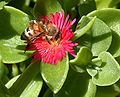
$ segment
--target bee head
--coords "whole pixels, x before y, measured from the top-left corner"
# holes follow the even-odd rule
[[[29,31],[29,28],[26,28],[24,32],[23,32],[21,36],[21,40],[27,40],[27,37],[25,33]]]

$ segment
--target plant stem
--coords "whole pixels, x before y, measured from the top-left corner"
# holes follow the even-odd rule
[[[13,96],[18,97],[20,97],[21,94],[29,83],[38,73],[40,68],[38,67],[40,66],[39,62],[35,62],[31,64],[28,66],[28,67],[21,75],[11,87],[10,89],[9,89]]]

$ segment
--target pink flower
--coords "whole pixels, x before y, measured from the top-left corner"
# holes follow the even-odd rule
[[[65,19],[64,14],[65,13],[58,13],[58,12],[55,14],[50,14],[50,19],[47,18],[49,17],[42,18],[41,20],[43,24],[46,28],[44,29],[46,29],[44,33],[42,34],[37,38],[30,44],[29,44],[28,48],[25,49],[30,50],[35,50],[35,51],[32,56],[34,57],[34,60],[41,60],[43,62],[50,64],[55,64],[59,61],[62,60],[63,57],[66,56],[67,51],[68,52],[75,57],[76,56],[74,52],[73,47],[77,45],[77,43],[72,43],[72,41],[70,40],[73,36],[73,33],[71,29],[69,28],[75,23],[76,19],[75,19],[71,21],[67,20],[69,19],[69,14]]]

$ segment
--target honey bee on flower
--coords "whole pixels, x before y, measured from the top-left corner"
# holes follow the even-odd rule
[[[40,60],[46,63],[51,64],[55,64],[63,58],[66,54],[68,52],[74,56],[76,56],[74,52],[73,47],[77,45],[77,43],[72,43],[72,41],[70,40],[73,36],[73,33],[71,28],[70,27],[75,23],[76,19],[75,19],[71,21],[67,20],[69,19],[69,14],[65,19],[64,14],[65,13],[60,13],[58,12],[54,14],[50,14],[50,18],[49,20],[47,16],[43,17],[39,20],[34,20],[30,21],[28,28],[26,29],[25,30],[21,36],[22,41],[23,40],[26,40],[27,43],[26,50],[35,50],[35,51],[32,56],[34,57],[34,60]]]

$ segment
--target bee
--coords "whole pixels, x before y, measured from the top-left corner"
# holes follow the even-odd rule
[[[58,39],[60,36],[60,34],[57,28],[54,24],[50,23],[51,22],[44,23],[41,21],[32,20],[30,21],[28,26],[22,34],[21,36],[21,40],[26,40],[27,44],[27,47],[26,48],[35,40],[42,35],[44,39],[45,38],[48,42],[50,45],[52,40],[53,41],[58,40]]]
[[[45,29],[42,22],[39,22],[39,24],[36,20],[32,20],[30,21],[28,26],[22,34],[21,36],[21,40],[26,40],[29,45],[31,42],[32,42],[43,33],[45,32]]]

